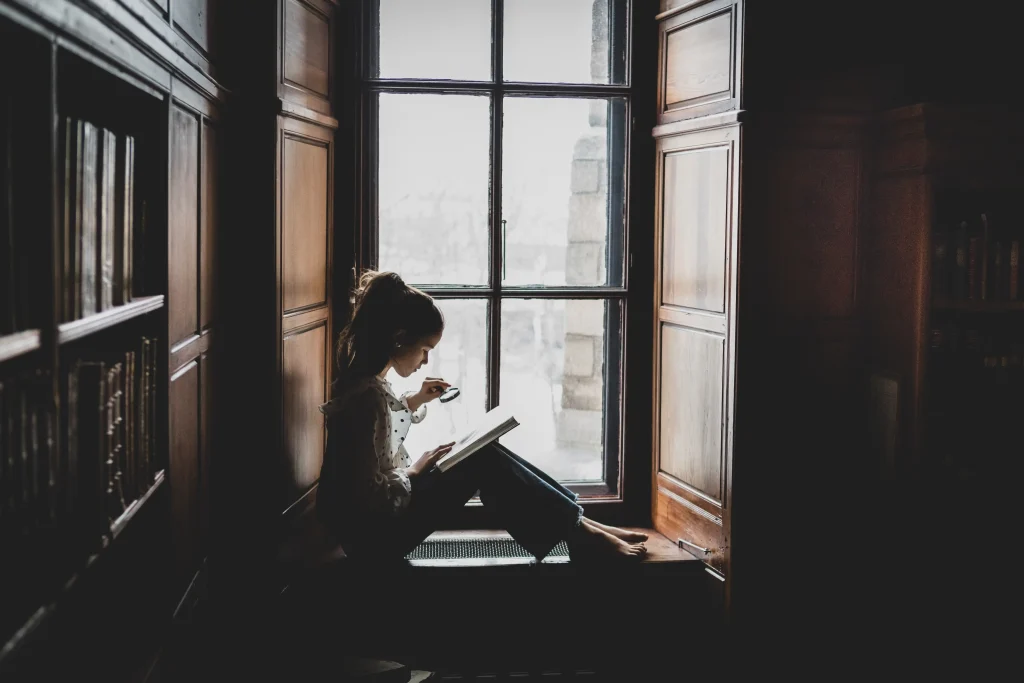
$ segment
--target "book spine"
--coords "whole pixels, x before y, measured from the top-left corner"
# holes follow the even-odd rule
[[[81,526],[80,538],[86,552],[94,551],[103,544],[110,530],[108,517],[104,503],[107,486],[104,468],[106,449],[105,415],[107,402],[104,364],[99,362],[78,362],[78,468],[79,510],[76,516]]]
[[[968,298],[974,300],[979,298],[979,284],[978,259],[980,247],[980,237],[974,236],[969,238],[968,245],[967,268]]]
[[[77,318],[88,316],[98,312],[97,292],[99,280],[97,270],[98,259],[97,246],[100,221],[99,208],[99,178],[100,160],[99,156],[100,144],[98,129],[91,123],[85,121],[83,148],[84,159],[81,251],[80,261],[81,275],[81,310]]]
[[[135,442],[135,411],[136,407],[135,398],[135,351],[130,351],[125,354],[125,376],[123,385],[125,393],[124,406],[124,477],[123,488],[127,500],[135,500],[139,497],[135,466],[136,451]]]
[[[967,236],[967,223],[962,221],[956,232],[955,250],[954,271],[952,280],[953,290],[952,295],[954,299],[959,300],[966,298],[967,294],[967,251],[968,247]]]
[[[11,457],[13,452],[11,431],[12,423],[9,418],[11,398],[14,392],[12,382],[8,381],[0,384],[0,529],[5,526],[5,520],[9,519],[11,504],[10,483],[14,475],[13,463]]]
[[[992,250],[992,286],[990,295],[990,299],[995,300],[1001,300],[1006,298],[1005,292],[1006,290],[1004,281],[1005,277],[1004,258],[1004,250],[1003,245],[1000,241],[996,241],[993,245]]]
[[[5,402],[5,395],[6,389],[4,381],[0,381],[0,529],[3,528],[5,516],[6,484],[8,469],[6,461],[6,457],[8,449],[6,441],[7,437],[7,432]]]
[[[106,310],[113,306],[115,279],[114,271],[115,265],[115,226],[117,214],[116,207],[116,136],[112,131],[101,130],[102,145],[100,210],[99,239],[100,249],[98,265],[98,272],[100,276],[97,298],[100,310]]]
[[[987,214],[982,213],[981,217],[982,233],[980,239],[980,252],[978,256],[980,270],[979,275],[979,281],[978,292],[980,300],[987,300],[989,296],[990,283],[989,282],[989,240],[990,238]]]
[[[0,335],[11,333],[17,330],[16,312],[17,308],[16,268],[14,244],[13,191],[13,168],[11,131],[13,126],[12,119],[13,96],[5,91],[0,97],[0,283],[3,293],[0,297]]]
[[[932,299],[944,299],[950,297],[949,288],[950,281],[949,274],[949,235],[947,231],[939,230],[933,236],[932,290]]]
[[[134,226],[135,202],[135,139],[131,136],[125,136],[124,141],[124,155],[123,159],[124,169],[123,181],[124,185],[124,202],[122,214],[123,226],[123,251],[122,255],[123,271],[123,299],[125,303],[131,301],[133,293]]]
[[[1018,300],[1019,274],[1019,263],[1020,253],[1019,255],[1020,244],[1018,240],[1012,240],[1010,244],[1009,259],[1008,288],[1008,298],[1013,301]]]

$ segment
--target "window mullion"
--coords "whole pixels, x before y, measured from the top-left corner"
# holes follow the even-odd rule
[[[490,228],[491,251],[490,264],[491,304],[488,317],[488,410],[499,404],[500,390],[501,275],[503,254],[501,234],[502,202],[502,169],[501,165],[502,149],[503,94],[502,79],[504,0],[492,0],[492,75],[495,85],[492,93],[491,114],[491,205]]]

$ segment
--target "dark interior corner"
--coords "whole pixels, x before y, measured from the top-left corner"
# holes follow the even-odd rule
[[[110,682],[167,683],[202,680],[678,680],[688,673],[740,680],[774,671],[827,677],[838,671],[927,677],[961,668],[980,677],[1009,653],[1016,589],[1003,566],[1012,549],[1024,403],[1024,301],[1018,269],[1024,230],[1024,146],[1018,25],[999,1],[947,7],[922,0],[847,3],[728,0],[384,0],[112,0],[0,0],[0,681],[56,681],[86,675]],[[499,404],[513,406],[522,424],[501,441],[577,492],[588,518],[649,533],[646,560],[629,567],[586,566],[557,551],[538,563],[505,533],[494,511],[472,502],[402,562],[377,566],[347,554],[315,512],[327,430],[318,406],[331,398],[337,371],[332,348],[348,317],[355,273],[392,268],[438,301],[448,325],[428,371],[458,376],[462,398],[430,413],[455,425]]]

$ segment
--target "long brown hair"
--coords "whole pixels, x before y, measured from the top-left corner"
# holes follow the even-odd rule
[[[336,359],[342,381],[377,375],[385,368],[395,354],[399,346],[408,345],[441,333],[444,328],[443,315],[430,296],[406,283],[394,272],[367,271],[360,277],[352,299],[351,318],[342,331],[336,349]]]

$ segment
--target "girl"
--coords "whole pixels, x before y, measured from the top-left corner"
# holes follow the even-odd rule
[[[564,539],[574,559],[600,557],[634,560],[644,556],[646,535],[600,524],[584,517],[576,495],[527,462],[494,442],[444,473],[432,468],[437,460],[449,452],[454,444],[443,444],[412,461],[403,444],[410,426],[424,420],[427,405],[450,385],[441,379],[427,378],[418,392],[396,396],[384,376],[391,369],[406,378],[427,363],[429,352],[440,342],[444,327],[443,316],[429,295],[406,285],[396,273],[370,271],[362,276],[355,294],[352,317],[341,334],[336,351],[340,371],[334,399],[320,407],[327,418],[328,434],[317,499],[317,514],[343,545],[348,555],[382,559],[401,559],[461,508],[478,490],[485,507],[490,507],[507,531],[539,561]]]

